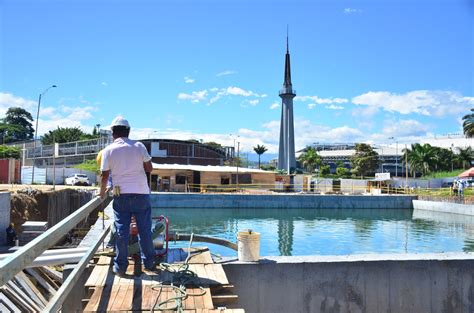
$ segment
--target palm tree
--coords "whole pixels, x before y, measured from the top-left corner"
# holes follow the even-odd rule
[[[321,160],[315,148],[313,147],[308,146],[305,150],[305,152],[300,155],[298,159],[302,166],[307,169],[308,172],[313,172],[314,168],[317,166],[321,165]]]
[[[460,148],[458,148],[459,153],[457,156],[458,159],[462,165],[463,169],[471,167],[470,166],[473,159],[474,161],[474,152],[471,147],[468,147],[464,149]]]
[[[258,155],[258,167],[260,170],[260,159],[261,155],[265,153],[268,149],[263,145],[257,145],[257,146],[253,148],[254,150]]]
[[[463,130],[465,135],[470,138],[474,137],[474,108],[472,108],[471,111],[472,113],[465,115],[462,119],[464,120],[463,125]]]
[[[435,155],[436,157],[436,151],[431,145],[427,144],[422,145],[417,143],[411,145],[411,150],[409,149],[405,150],[404,158],[408,159],[408,161],[412,175],[412,176],[416,176],[416,172],[420,172],[424,175],[428,174],[434,166],[436,160]]]

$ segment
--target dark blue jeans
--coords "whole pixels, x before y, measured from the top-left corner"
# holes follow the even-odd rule
[[[115,251],[116,255],[114,259],[114,270],[118,272],[125,272],[128,265],[128,246],[129,242],[131,217],[135,216],[139,234],[139,242],[141,251],[141,255],[145,268],[153,268],[155,257],[155,253],[153,245],[151,230],[152,223],[151,216],[151,208],[150,195],[146,194],[123,194],[114,198],[113,202],[114,218],[114,223],[116,231],[116,236]]]

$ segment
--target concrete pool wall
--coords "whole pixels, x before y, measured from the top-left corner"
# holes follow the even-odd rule
[[[474,216],[474,204],[462,204],[445,202],[418,200],[413,199],[413,208],[416,210],[420,210],[446,213],[462,215],[467,215]]]
[[[235,286],[235,292],[239,297],[238,306],[243,308],[248,312],[274,313],[285,312],[303,313],[310,312],[332,313],[337,312],[373,312],[410,313],[429,312],[433,313],[456,312],[474,312],[474,253],[447,253],[445,254],[401,254],[289,257],[270,257],[261,259],[260,263],[248,263],[230,262],[223,265],[230,283]]]
[[[249,195],[243,194],[206,194],[184,193],[152,193],[151,196],[152,207],[157,208],[246,208],[264,208],[287,209],[295,208],[320,209],[413,209],[412,200],[417,199],[417,196],[395,195],[368,196],[364,195],[324,195],[302,194]]]

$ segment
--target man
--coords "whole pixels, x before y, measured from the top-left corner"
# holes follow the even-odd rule
[[[106,193],[107,183],[110,175],[112,175],[114,198],[113,204],[114,216],[114,224],[116,231],[115,257],[113,271],[120,276],[125,274],[128,264],[128,251],[131,217],[135,215],[139,234],[139,240],[142,258],[145,269],[153,270],[155,265],[155,253],[151,233],[151,215],[150,190],[147,182],[146,173],[152,170],[151,158],[143,144],[129,139],[130,126],[127,120],[120,115],[112,121],[111,128],[114,142],[102,151],[100,196],[104,197]]]

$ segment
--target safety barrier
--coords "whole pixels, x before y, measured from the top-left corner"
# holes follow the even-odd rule
[[[383,186],[368,184],[370,185],[347,184],[342,185],[328,183],[311,185],[307,184],[279,184],[274,184],[190,184],[186,185],[185,192],[216,193],[237,193],[260,194],[265,194],[291,192],[295,192],[313,194],[334,194],[355,195],[370,194],[374,195],[383,194],[416,195],[441,199],[440,201],[454,202],[459,203],[474,203],[474,187],[465,188],[463,196],[459,196],[453,188],[423,188]]]

